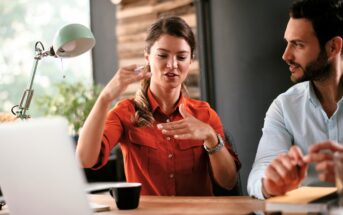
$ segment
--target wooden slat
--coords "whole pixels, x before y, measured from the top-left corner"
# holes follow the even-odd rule
[[[117,41],[119,44],[127,42],[146,41],[145,40],[145,39],[147,35],[146,31],[143,32],[135,34],[119,35],[117,37]]]
[[[134,22],[123,25],[117,25],[116,30],[118,36],[124,35],[137,34],[144,32],[146,32],[147,28],[153,21],[154,20],[142,20],[138,22]]]
[[[158,17],[157,13],[148,13],[150,14],[145,14],[141,15],[133,14],[129,17],[122,19],[117,19],[117,24],[122,25],[143,20],[152,20],[152,21],[156,19]]]
[[[192,28],[195,28],[196,26],[196,15],[194,14],[187,14],[180,16],[180,17],[185,20],[188,25]]]
[[[144,40],[142,41],[135,41],[119,43],[118,44],[117,46],[118,50],[119,53],[125,51],[138,51],[142,50],[144,51],[145,46],[145,42]]]
[[[144,54],[144,50],[142,49],[138,50],[126,50],[118,53],[118,57],[123,60],[133,58],[141,58]]]
[[[193,0],[179,0],[175,1],[171,1],[158,4],[154,5],[149,5],[137,7],[129,8],[125,8],[125,10],[121,10],[117,11],[117,19],[124,19],[132,16],[135,15],[135,16],[147,14],[154,13],[158,12],[171,10],[176,8],[181,7],[185,5],[192,4],[193,2]]]
[[[148,19],[146,20],[142,20],[139,22],[132,22],[124,24],[117,24],[116,31],[118,36],[121,37],[129,36],[133,35],[146,33],[146,32],[148,28],[155,19],[152,20]],[[187,23],[192,29],[195,28],[196,24],[196,16],[191,14],[183,16],[181,16]]]

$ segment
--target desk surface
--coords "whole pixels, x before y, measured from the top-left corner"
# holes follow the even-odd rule
[[[90,195],[90,200],[97,203],[109,205],[111,207],[111,211],[96,213],[104,215],[115,214],[135,214],[146,215],[180,214],[184,215],[191,214],[209,214],[213,215],[220,214],[247,214],[253,211],[264,210],[264,201],[253,199],[249,197],[192,197],[148,196],[141,196],[139,207],[133,210],[119,210],[116,208],[114,200],[108,195]]]
[[[148,196],[141,196],[139,206],[137,209],[129,210],[118,210],[112,197],[108,194],[95,194],[89,196],[90,201],[100,204],[104,204],[110,206],[111,211],[99,212],[94,214],[105,215],[116,214],[120,215],[125,214],[153,215],[178,214],[186,215],[189,214],[195,214],[218,215],[223,214],[228,215],[248,214],[254,211],[264,210],[264,201],[253,199],[249,197],[192,197]],[[7,206],[2,210],[0,211],[0,215],[8,214]]]

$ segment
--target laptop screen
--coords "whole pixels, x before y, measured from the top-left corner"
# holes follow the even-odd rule
[[[81,214],[90,215],[91,212],[85,191],[85,181],[83,173],[75,154],[73,142],[71,138],[68,134],[68,128],[67,121],[62,118],[43,118],[41,119],[32,119],[25,121],[13,122],[0,124],[0,156],[1,160],[0,165],[0,183],[3,195],[10,212],[17,215],[25,215],[30,214],[41,215],[45,214],[54,215],[70,215]]]

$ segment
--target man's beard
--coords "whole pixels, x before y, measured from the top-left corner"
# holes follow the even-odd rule
[[[313,61],[307,64],[305,67],[303,76],[297,79],[295,77],[291,76],[291,78],[292,82],[297,83],[298,83],[306,81],[321,81],[325,80],[330,76],[331,72],[331,66],[328,62],[328,58],[326,52],[322,49],[319,54],[316,60]],[[302,67],[298,64],[294,62],[289,63],[297,66],[301,68]]]

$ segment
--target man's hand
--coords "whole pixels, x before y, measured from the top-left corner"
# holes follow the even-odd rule
[[[312,162],[316,163],[316,171],[318,171],[320,180],[330,182],[335,182],[335,173],[334,169],[333,153],[336,152],[343,152],[343,146],[333,141],[328,141],[330,140],[315,144],[311,146],[310,146],[308,154],[304,157],[304,161],[308,163]]]
[[[265,197],[268,198],[272,196],[284,195],[288,191],[297,188],[300,183],[306,175],[307,171],[307,165],[304,161],[302,152],[298,146],[292,146],[287,154],[282,154],[273,160],[271,164],[266,168],[265,175],[262,182],[262,190]]]

